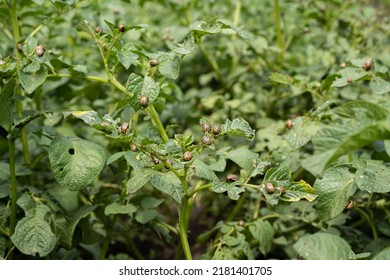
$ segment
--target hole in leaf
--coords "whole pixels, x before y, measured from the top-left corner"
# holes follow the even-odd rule
[[[75,152],[74,148],[71,148],[68,150],[69,154],[74,155],[75,153]]]

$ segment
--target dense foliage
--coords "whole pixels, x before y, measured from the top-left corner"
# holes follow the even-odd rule
[[[215,0],[96,1],[80,0],[3,0],[0,6],[0,180],[0,258],[11,259],[297,259],[390,259],[390,36],[389,7],[385,1],[330,0],[219,1]]]

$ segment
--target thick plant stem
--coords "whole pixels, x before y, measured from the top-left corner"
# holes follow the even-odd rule
[[[15,48],[15,54],[18,59],[19,57],[19,55],[17,45],[19,41],[20,37],[19,26],[18,19],[16,13],[16,0],[13,0],[9,10],[10,14],[13,32]]]
[[[9,159],[10,179],[10,183],[11,205],[10,223],[9,230],[9,236],[11,237],[14,233],[16,225],[16,219],[17,203],[16,205],[17,199],[17,190],[16,181],[15,160],[15,143],[14,139],[10,139],[9,142]],[[12,257],[12,253],[8,256]]]
[[[274,0],[274,10],[276,25],[275,23],[276,33],[277,44],[280,50],[278,57],[279,61],[283,60],[284,52],[284,45],[281,27],[281,22],[279,4],[279,0]]]
[[[18,43],[20,39],[19,23],[18,20],[16,13],[16,0],[13,0],[11,5],[9,8],[13,32],[14,42],[15,52],[15,56],[19,61]],[[31,162],[28,145],[28,140],[26,128],[21,129],[21,139],[22,143],[24,160],[24,165],[29,166]],[[20,101],[16,101],[17,110],[19,117],[22,117],[23,107],[21,102]],[[15,87],[15,91],[17,90]]]
[[[169,138],[163,126],[156,110],[152,104],[147,108],[147,111],[150,117],[152,118],[153,122],[156,126],[162,138],[164,143],[166,143],[169,139]]]
[[[31,163],[31,161],[29,151],[28,140],[26,127],[23,127],[21,131],[21,139],[23,150],[24,164],[28,167],[30,167]],[[22,117],[23,109],[22,103],[18,101],[17,103],[16,101],[17,110],[19,117]]]
[[[186,196],[184,197],[183,198],[183,202],[181,210],[179,219],[179,223],[180,237],[181,243],[185,257],[188,260],[192,260],[192,255],[189,244],[188,239],[188,228],[190,213],[190,206],[191,208],[190,200],[191,199]]]

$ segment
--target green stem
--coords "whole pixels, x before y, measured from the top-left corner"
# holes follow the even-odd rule
[[[212,183],[208,183],[208,184],[203,185],[197,188],[191,192],[190,192],[188,196],[191,197],[193,196],[198,192],[202,190],[207,189],[211,187],[212,187]]]
[[[48,73],[47,78],[58,78],[56,77],[63,78],[76,78],[83,79],[100,82],[103,83],[110,83],[110,81],[104,78],[99,77],[95,76],[87,75],[89,76],[84,76],[80,75],[80,76],[70,74],[62,73],[56,73],[54,74],[49,74]]]
[[[18,43],[20,39],[20,34],[18,18],[17,17],[16,12],[17,6],[16,8],[17,1],[13,0],[9,9],[11,20],[13,32],[14,41],[15,49],[15,57],[16,57],[18,61],[20,57],[18,49]],[[24,163],[27,167],[30,166],[31,161],[30,158],[28,143],[28,139],[26,127],[21,130],[21,137],[22,145],[23,149]],[[22,103],[20,101],[16,101],[17,112],[18,112],[19,117],[22,117],[23,107]],[[17,89],[17,87],[16,86],[15,89],[15,93]]]
[[[246,199],[246,197],[245,192],[238,201],[236,205],[235,205],[233,209],[228,216],[225,222],[227,223],[231,221],[235,218],[237,214],[241,209],[243,206]]]
[[[234,26],[238,26],[240,17],[241,9],[242,4],[241,1],[236,1],[235,12],[234,10],[233,20],[233,24]]]
[[[278,0],[274,0],[274,10],[276,25],[275,23],[276,33],[277,44],[280,50],[278,57],[279,61],[283,60],[284,52],[284,45],[281,27],[281,19],[280,15],[279,2]]]
[[[164,143],[168,142],[169,138],[163,126],[156,110],[152,103],[146,110],[150,117],[151,117],[154,124],[157,128],[162,138]]]
[[[375,224],[370,218],[368,214],[363,210],[357,207],[354,209],[359,212],[361,216],[365,218],[368,223],[370,224],[372,233],[373,235],[374,240],[376,240],[378,238],[378,234],[376,229]]]
[[[179,218],[179,225],[180,237],[181,243],[185,257],[188,260],[192,260],[192,256],[188,240],[188,228],[191,203],[190,205],[189,197],[185,196],[184,198],[183,196],[183,202]]]
[[[203,55],[208,63],[216,74],[217,78],[224,88],[226,88],[226,84],[224,80],[223,76],[217,63],[212,57],[204,46],[202,41],[199,42],[199,47]]]
[[[9,236],[11,237],[14,233],[16,225],[17,203],[16,205],[17,199],[17,190],[16,181],[15,160],[15,143],[14,139],[10,139],[12,140],[9,140],[9,158],[10,178],[10,182],[11,204],[11,210],[10,219]],[[10,255],[12,259],[12,252]],[[10,243],[10,247],[11,249],[11,245]]]
[[[15,50],[15,54],[17,58],[19,58],[18,47],[19,46],[17,46],[20,39],[20,35],[18,19],[16,13],[16,0],[13,0],[11,4],[9,12],[10,12],[11,22],[13,31]]]
[[[23,150],[24,163],[28,168],[31,164],[31,161],[29,151],[28,140],[26,127],[23,127],[21,131],[21,139]],[[23,110],[23,106],[21,102],[17,100],[16,105],[19,118],[20,117],[22,117]]]

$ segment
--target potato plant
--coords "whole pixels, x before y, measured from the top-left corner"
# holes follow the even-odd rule
[[[228,1],[175,1],[3,0],[0,7],[0,115],[0,258],[7,259],[382,259],[390,259],[390,76],[390,24],[387,15],[390,9],[386,1],[311,1],[288,0],[260,1],[250,0]]]

